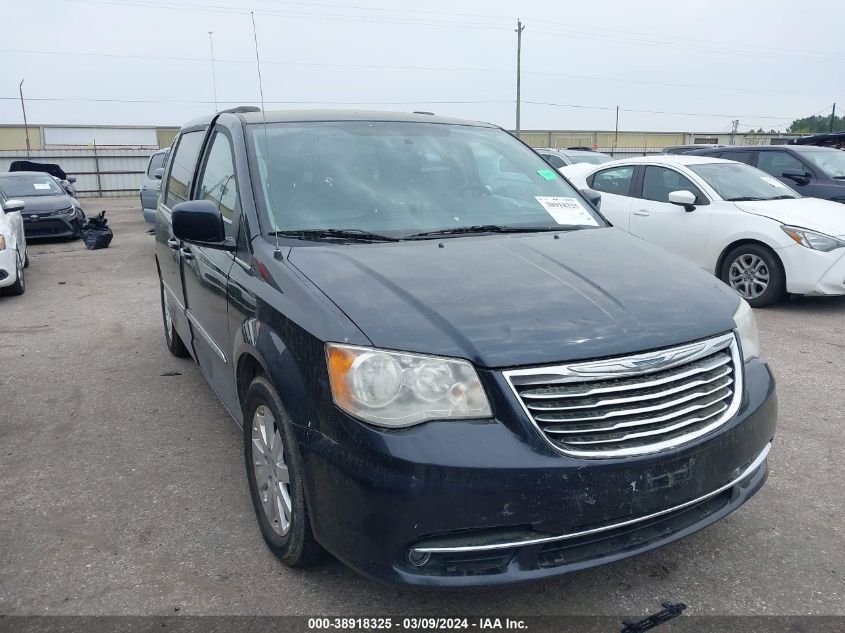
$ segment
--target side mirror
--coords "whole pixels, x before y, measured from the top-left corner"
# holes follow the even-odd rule
[[[600,210],[601,202],[601,193],[590,188],[580,189],[580,192],[593,206],[596,210]]]
[[[3,205],[3,209],[8,213],[16,212],[20,212],[24,210],[25,206],[25,201],[18,199],[8,199]]]
[[[67,179],[68,182],[72,184],[74,184],[77,182],[77,178],[74,176],[68,176]]]
[[[782,177],[786,178],[793,181],[799,185],[805,185],[809,183],[811,177],[807,174],[802,171],[794,169],[790,169],[782,172]]]
[[[173,207],[171,216],[173,233],[176,239],[206,247],[232,251],[237,248],[233,239],[226,239],[222,215],[214,202],[207,200],[195,200],[179,203]]]
[[[154,178],[160,180],[162,179],[164,171],[164,168],[157,168],[154,172]]]
[[[668,193],[668,202],[684,207],[687,212],[691,212],[695,209],[696,195],[687,190],[679,190]]]

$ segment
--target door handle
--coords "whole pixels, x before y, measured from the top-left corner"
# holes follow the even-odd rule
[[[168,246],[173,250],[178,250],[179,248],[179,241],[173,238],[169,238],[167,242]]]
[[[641,210],[634,211],[633,214],[639,216],[646,217],[650,216],[650,212],[649,211],[644,209],[639,209]]]
[[[181,248],[180,252],[183,258],[187,261],[191,261],[195,258],[192,252],[188,246]]]

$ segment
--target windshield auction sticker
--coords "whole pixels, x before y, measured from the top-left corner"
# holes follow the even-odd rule
[[[540,196],[534,196],[539,203],[559,225],[579,225],[598,226],[598,222],[576,198],[568,197]]]

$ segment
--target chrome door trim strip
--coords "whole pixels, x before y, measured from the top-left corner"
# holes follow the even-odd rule
[[[587,530],[560,535],[527,539],[523,540],[474,546],[435,547],[417,546],[411,548],[412,553],[427,554],[459,553],[468,552],[479,552],[542,544],[582,537],[624,527],[655,518],[677,511],[702,502],[719,494],[742,482],[754,474],[767,458],[772,446],[771,441],[741,475],[724,485],[704,495],[679,505],[640,517]]]
[[[225,354],[221,348],[216,343],[213,339],[202,326],[193,314],[189,308],[186,310],[186,314],[191,323],[196,327],[200,334],[206,341],[215,353],[221,358],[224,363],[228,362]]]
[[[180,309],[184,311],[186,309],[185,306],[179,299],[166,282],[162,278],[161,282],[164,288],[178,305]]]

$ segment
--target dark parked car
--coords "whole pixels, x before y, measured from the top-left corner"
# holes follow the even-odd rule
[[[75,184],[77,181],[76,177],[68,175],[59,165],[48,163],[41,163],[25,160],[18,160],[11,163],[9,167],[9,172],[40,172],[49,174],[54,177],[68,194],[75,198],[77,194]]]
[[[26,239],[72,237],[79,237],[85,218],[80,203],[65,190],[53,176],[40,172],[0,173],[0,187],[9,198],[19,199],[25,201],[25,207],[22,212]]]
[[[780,145],[776,146],[738,146],[696,151],[692,154],[716,157],[746,163],[770,174],[804,196],[826,199],[845,203],[845,154],[842,150],[825,147],[794,145]]]
[[[269,549],[290,566],[306,565],[326,550],[362,573],[394,582],[435,586],[484,585],[540,578],[618,560],[677,540],[730,514],[763,486],[776,422],[775,385],[760,352],[753,313],[732,290],[690,264],[610,226],[586,198],[528,147],[496,126],[425,115],[311,111],[265,113],[241,109],[193,120],[182,128],[166,164],[155,229],[165,340],[173,355],[191,355],[243,432],[245,467],[257,521]]]

